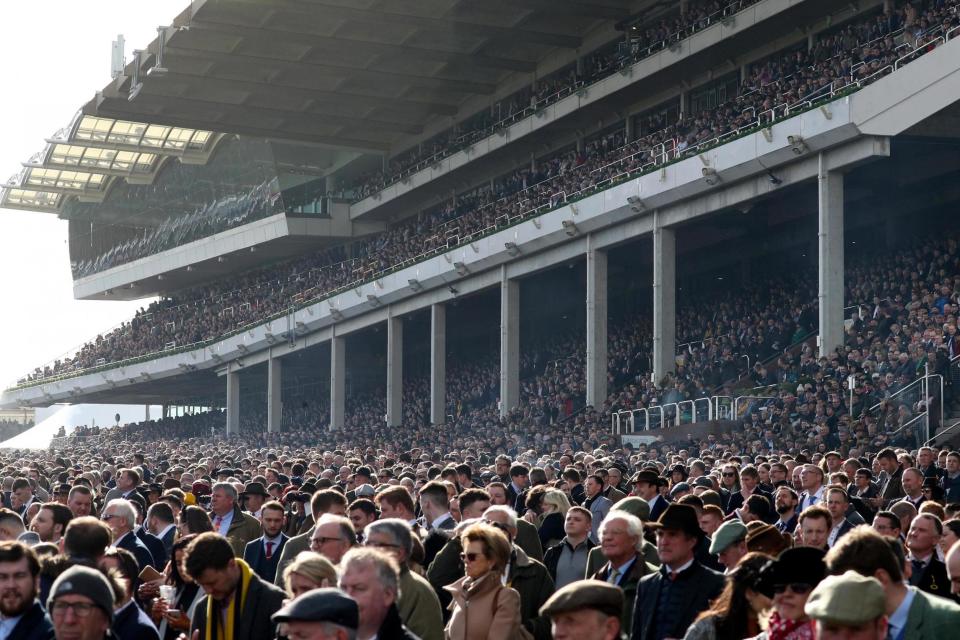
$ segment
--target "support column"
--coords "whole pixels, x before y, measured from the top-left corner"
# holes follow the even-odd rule
[[[588,248],[586,256],[587,269],[586,296],[586,403],[596,408],[601,407],[607,398],[607,317],[608,313],[607,296],[607,254],[592,247],[592,237],[588,237]]]
[[[444,304],[432,304],[431,309],[431,367],[430,408],[431,424],[437,425],[442,424],[446,421],[446,400],[445,396],[446,378],[445,355],[446,342],[445,338],[446,330],[446,309]]]
[[[345,395],[346,361],[345,357],[346,341],[345,337],[334,336],[331,340],[330,385],[330,429],[338,429],[343,427],[345,416]]]
[[[625,140],[628,144],[636,139],[635,126],[636,123],[634,115],[629,115],[625,121]]]
[[[149,421],[151,420],[150,409],[150,405],[146,403],[145,408],[145,421]]]
[[[272,356],[268,361],[267,406],[267,433],[276,433],[281,431],[282,419],[282,364],[280,359]]]
[[[402,426],[402,379],[403,357],[403,318],[390,316],[387,321],[387,383],[386,420],[387,426]]]
[[[653,381],[658,384],[665,375],[675,370],[676,301],[676,245],[675,230],[659,226],[659,212],[655,212],[653,239],[653,318],[654,322],[653,333]]]
[[[681,91],[679,98],[679,108],[681,120],[687,112],[687,107],[688,97],[686,91]]]
[[[501,267],[501,316],[500,339],[500,417],[506,416],[510,409],[516,407],[519,402],[519,281],[507,279],[505,267]]]
[[[843,310],[844,300],[844,176],[839,171],[828,171],[824,154],[820,154],[818,178],[818,260],[819,354],[824,357],[843,344],[844,334],[843,330],[844,320]]]
[[[227,431],[227,435],[237,435],[240,431],[240,384],[239,373],[234,372],[226,373],[227,391],[226,423]]]

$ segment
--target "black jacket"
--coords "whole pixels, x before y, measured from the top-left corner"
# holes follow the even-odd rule
[[[695,561],[690,568],[680,574],[672,588],[683,588],[685,606],[681,615],[669,620],[657,619],[657,625],[666,625],[666,637],[682,638],[699,613],[707,608],[710,601],[719,595],[724,585],[724,578],[722,574],[707,568]],[[654,618],[658,613],[658,601],[661,585],[667,578],[663,570],[645,576],[639,581],[633,614],[631,640],[649,640],[654,637],[652,625]]]
[[[274,638],[276,634],[276,626],[271,620],[271,616],[281,608],[283,601],[287,596],[285,592],[253,575],[250,582],[246,599],[246,605],[240,616],[240,622],[234,632],[234,640],[261,640],[265,638]],[[206,627],[207,609],[209,596],[204,596],[197,605],[191,627],[191,635],[194,630],[199,630],[201,640],[204,636]]]
[[[543,563],[547,569],[552,579],[556,582],[556,575],[558,563],[564,546],[566,543],[565,539],[560,542],[550,547],[544,554]],[[588,537],[585,541],[587,552],[589,557],[589,550],[598,545],[591,541]]]
[[[55,636],[51,619],[46,613],[39,601],[35,600],[31,608],[26,612],[5,640],[53,640]]]
[[[111,627],[113,633],[122,640],[160,640],[159,633],[156,627],[148,616],[139,607],[136,602],[132,601],[115,617]]]
[[[137,538],[141,540],[150,552],[154,560],[153,567],[162,573],[166,566],[168,558],[168,552],[162,540],[148,531],[143,527],[139,527],[136,531]]]
[[[910,585],[932,595],[953,599],[950,593],[950,583],[945,564],[935,557],[932,557],[922,571],[914,571],[910,579]]]
[[[154,566],[155,562],[152,554],[144,543],[131,531],[129,535],[124,535],[116,546],[130,551],[135,557],[137,561],[139,570],[141,572],[148,566]]]
[[[389,609],[376,635],[377,640],[421,640],[403,625],[395,603],[389,607]]]

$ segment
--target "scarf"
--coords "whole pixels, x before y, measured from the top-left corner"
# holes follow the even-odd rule
[[[781,617],[778,612],[774,612],[771,616],[769,620],[768,636],[769,640],[813,640],[815,636],[814,631],[815,625],[812,620],[802,621],[795,621],[786,619]]]
[[[241,576],[238,586],[230,600],[227,606],[226,624],[224,628],[221,624],[221,613],[223,605],[212,598],[207,597],[206,619],[203,640],[234,640],[234,632],[238,625],[240,617],[244,607],[252,575],[251,569],[242,559],[236,558],[235,561],[241,572]]]

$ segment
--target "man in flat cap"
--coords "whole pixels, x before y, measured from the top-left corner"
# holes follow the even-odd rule
[[[840,575],[828,576],[812,592],[805,605],[805,613],[817,622],[817,637],[821,640],[885,640],[888,632],[888,624],[886,614],[886,595],[883,587],[877,578],[862,576],[851,569]]]
[[[714,534],[711,540],[709,550],[710,554],[716,555],[720,564],[724,566],[727,574],[733,571],[739,561],[747,552],[746,540],[748,532],[746,525],[738,519],[732,519],[723,523]]]
[[[620,618],[625,599],[621,589],[613,585],[594,580],[587,580],[572,583],[556,591],[540,609],[540,615],[549,617],[551,621],[551,628],[553,640],[613,640],[620,637]]]
[[[285,636],[291,640],[348,640],[355,637],[359,621],[359,611],[357,602],[336,588],[321,588],[309,591],[291,601],[272,616],[273,623],[285,625]]]

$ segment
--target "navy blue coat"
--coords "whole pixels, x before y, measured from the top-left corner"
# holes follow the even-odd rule
[[[272,550],[271,558],[268,560],[265,554],[265,541],[263,536],[249,542],[246,546],[244,551],[243,560],[249,565],[251,569],[265,581],[270,583],[274,583],[281,553],[289,537],[281,533],[279,542],[276,548]]]

